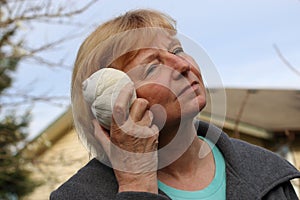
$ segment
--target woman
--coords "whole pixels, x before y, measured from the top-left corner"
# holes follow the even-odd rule
[[[150,10],[136,10],[111,20],[98,27],[84,42],[81,46],[76,60],[72,81],[72,105],[75,124],[79,136],[92,155],[96,157],[65,183],[51,194],[50,199],[201,199],[298,199],[289,181],[294,178],[300,177],[300,173],[291,165],[274,154],[270,152],[238,140],[232,139],[216,127],[199,121],[194,122],[194,117],[203,109],[206,103],[205,88],[197,64],[190,56],[185,53],[176,37],[175,23],[173,19],[162,13]],[[113,108],[112,124],[109,130],[100,126],[94,118],[89,105],[85,101],[82,94],[82,83],[92,74],[100,69],[105,67],[120,70],[126,73],[134,83],[123,88],[117,98]],[[135,90],[138,97],[130,106],[129,102]],[[212,138],[219,138],[215,147]]]

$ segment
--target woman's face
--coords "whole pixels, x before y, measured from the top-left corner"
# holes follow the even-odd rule
[[[158,40],[157,48],[149,48],[140,50],[133,60],[121,68],[122,71],[126,72],[135,84],[136,91],[139,98],[144,98],[149,101],[151,109],[154,114],[154,123],[159,126],[165,123],[171,125],[174,123],[180,123],[180,119],[187,118],[193,119],[197,113],[204,108],[206,102],[205,93],[205,89],[199,69],[194,60],[183,51],[178,40],[169,36],[162,42]]]

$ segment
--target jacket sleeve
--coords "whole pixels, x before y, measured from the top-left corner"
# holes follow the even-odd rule
[[[278,200],[276,199],[285,200],[299,200],[299,199],[296,194],[294,189],[290,181],[283,183],[278,186],[274,188],[268,193],[267,194],[263,199],[264,200]]]

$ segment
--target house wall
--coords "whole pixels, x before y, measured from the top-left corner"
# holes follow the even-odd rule
[[[38,187],[29,195],[24,198],[24,200],[48,200],[51,192],[68,179],[75,173],[84,165],[88,162],[89,158],[88,154],[84,147],[81,144],[74,130],[71,130],[60,139],[47,150],[26,167],[33,169],[33,178],[38,181],[41,181],[42,185]]]
[[[295,163],[293,164],[298,168],[296,169],[300,170],[300,143],[297,147],[293,147],[292,151],[293,149],[293,158]]]
[[[300,144],[298,141],[296,144],[295,142],[293,146],[292,146],[290,155],[288,159],[299,171],[300,169]],[[292,181],[293,185],[298,196],[299,198],[300,196],[300,179],[296,179]]]

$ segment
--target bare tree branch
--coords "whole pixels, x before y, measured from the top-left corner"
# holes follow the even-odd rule
[[[39,52],[43,51],[48,50],[67,41],[71,40],[75,38],[79,38],[77,37],[81,35],[78,33],[79,34],[67,35],[67,36],[51,42],[49,43],[43,44],[43,45],[39,47],[34,49],[30,49],[29,47],[25,47],[29,52],[28,56],[30,56]]]
[[[12,100],[14,101],[5,102],[1,102],[1,106],[3,107],[12,106],[18,106],[26,104],[33,104],[39,102],[45,102],[52,105],[59,107],[62,107],[67,105],[63,103],[60,102],[64,101],[68,101],[70,97],[66,96],[52,96],[36,95],[32,95],[24,93],[2,93],[3,97],[10,98],[14,99]]]
[[[64,21],[60,19],[59,19],[56,21],[49,19],[39,19],[35,20],[35,22],[40,23],[45,23],[53,25],[57,25],[70,26],[82,27],[86,25],[86,24],[78,22],[68,21]]]
[[[66,64],[65,60],[63,59],[62,59],[57,62],[52,61],[36,55],[33,55],[29,57],[29,59],[40,65],[45,66],[52,68],[57,68],[57,67],[61,69],[67,70],[68,71],[72,71],[73,67],[74,66]],[[26,60],[22,61],[25,62],[25,61]]]
[[[273,46],[277,54],[284,64],[297,75],[300,76],[300,71],[298,70],[291,64],[290,63],[283,55],[280,50],[275,43],[274,45],[273,43]]]
[[[24,3],[25,1],[20,2],[22,3],[18,3],[17,0],[13,6],[15,6],[13,7],[17,6],[17,10],[16,8],[15,13],[12,13],[12,17],[13,16],[19,15],[19,12],[20,14],[24,5]]]
[[[54,18],[52,19],[61,18],[67,18],[81,13],[86,10],[98,0],[92,0],[87,3],[87,4],[80,8],[76,10],[68,11],[70,12],[67,11],[63,13],[62,12],[64,8],[65,7],[60,7],[60,8],[55,11],[57,12],[50,13],[45,11],[49,11],[48,7],[44,12],[40,13],[32,12],[36,10],[38,11],[42,11],[44,9],[41,7],[37,7],[39,6],[33,7],[29,7],[29,9],[24,9],[22,14],[18,15],[17,15],[13,18],[8,18],[0,23],[0,27],[4,27],[15,22],[16,21],[29,21],[33,20],[46,18],[49,19]],[[26,15],[29,11],[29,15],[28,16]]]
[[[37,61],[37,63],[41,64],[48,67],[57,67],[69,70],[73,69],[72,68],[72,66],[68,65],[65,64],[63,59],[59,62],[55,62],[48,60],[45,58],[38,56],[37,53],[43,52],[51,50],[59,45],[60,45],[66,42],[74,39],[79,37],[79,36],[83,34],[82,32],[76,34],[70,35],[67,36],[54,41],[52,41],[43,45],[39,47],[33,48],[25,46],[26,45],[21,46],[10,41],[6,41],[10,46],[16,49],[20,52],[19,54],[15,54],[10,56],[6,56],[6,58],[11,59],[18,59],[27,58]]]

